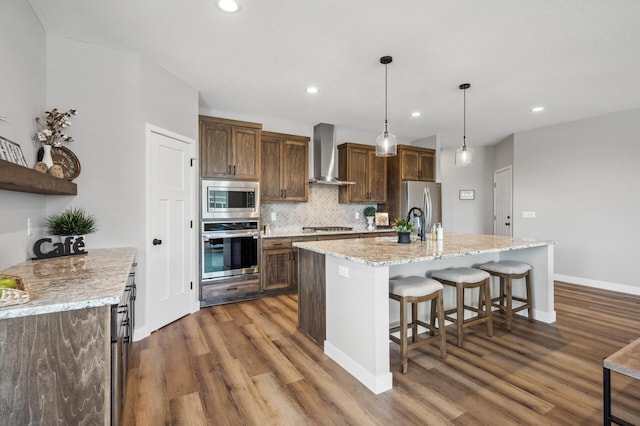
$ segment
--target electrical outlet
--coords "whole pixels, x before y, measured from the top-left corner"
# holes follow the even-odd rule
[[[342,266],[338,266],[338,275],[342,277],[348,278],[349,276],[349,271],[348,267]]]
[[[271,215],[271,221],[275,222],[277,220],[277,216],[275,212],[272,212]]]
[[[359,212],[355,212],[355,218],[356,220],[360,218],[360,214]]]
[[[523,211],[522,213],[522,217],[525,218],[531,218],[531,219],[536,217],[536,212],[534,211]]]

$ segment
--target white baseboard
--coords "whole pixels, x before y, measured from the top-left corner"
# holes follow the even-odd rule
[[[638,287],[620,284],[594,280],[584,278],[558,274],[554,274],[554,280],[590,287],[606,290],[625,293],[635,295],[640,295],[640,287]]]
[[[367,370],[325,339],[324,344],[324,350],[325,354],[335,361],[339,365],[362,383],[375,394],[379,394],[392,388],[392,373],[388,371],[377,376]]]

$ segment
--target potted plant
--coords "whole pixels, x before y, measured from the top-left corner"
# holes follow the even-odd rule
[[[364,215],[367,221],[368,227],[367,225],[367,230],[371,231],[374,229],[373,222],[375,217],[376,211],[376,207],[372,206],[366,206],[364,210]]]
[[[413,230],[412,224],[409,220],[397,218],[394,224],[393,228],[398,234],[398,243],[410,243],[410,235]]]
[[[51,235],[64,236],[77,236],[84,235],[95,232],[97,229],[97,223],[94,217],[86,213],[84,209],[80,208],[69,208],[63,212],[51,215],[47,219],[48,228]]]

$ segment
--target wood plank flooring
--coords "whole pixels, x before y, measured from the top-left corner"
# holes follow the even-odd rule
[[[437,345],[411,351],[407,375],[400,374],[398,345],[390,344],[394,389],[376,396],[322,353],[322,349],[297,330],[297,295],[284,295],[252,301],[206,308],[166,326],[142,341],[134,343],[127,381],[126,405],[123,414],[124,425],[343,425],[602,425],[602,359],[640,336],[640,297],[555,282],[557,323],[546,324],[515,317],[512,332],[506,332],[504,316],[494,315],[494,337],[487,337],[483,325],[467,329],[463,351],[455,346],[455,328],[448,327],[448,358],[440,359]],[[640,382],[612,373],[613,414],[640,425]]]

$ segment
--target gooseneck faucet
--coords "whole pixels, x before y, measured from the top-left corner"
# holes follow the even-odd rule
[[[425,229],[426,225],[424,212],[421,208],[417,207],[412,207],[408,212],[407,217],[407,221],[411,221],[411,213],[412,215],[413,211],[417,211],[420,212],[420,230],[419,234],[421,241],[425,241],[426,239],[426,231]]]

